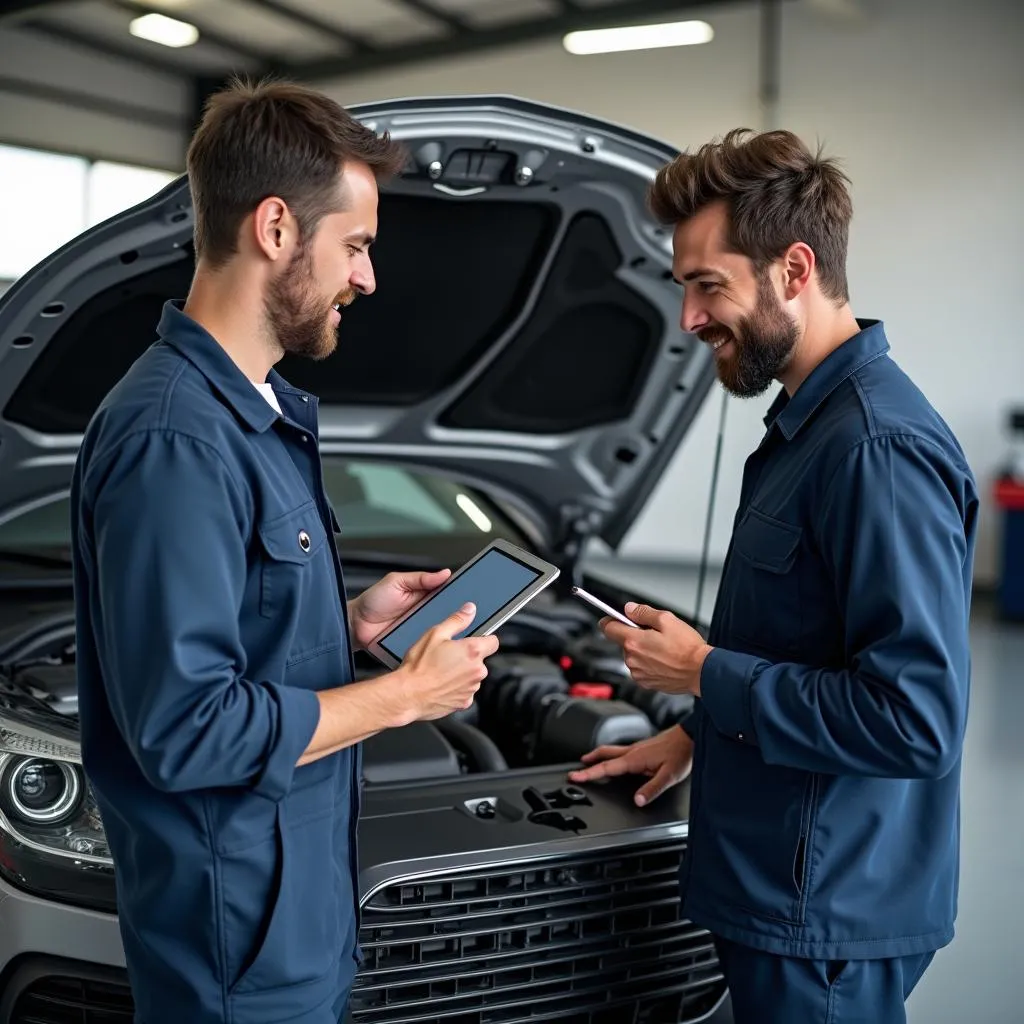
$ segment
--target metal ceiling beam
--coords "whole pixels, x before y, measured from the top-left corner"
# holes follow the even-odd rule
[[[257,51],[236,39],[205,26],[193,16],[191,10],[181,11],[179,20],[186,20],[198,30],[202,39],[249,61],[261,65],[270,65],[276,60],[275,56],[267,51]],[[178,11],[154,7],[135,0],[105,0],[108,4],[126,11],[134,15],[159,14],[164,17],[173,16]]]
[[[687,9],[708,9],[708,0],[617,0],[598,8],[573,8],[557,14],[499,26],[455,33],[445,37],[380,49],[377,53],[325,59],[302,63],[279,63],[268,69],[285,76],[310,81],[341,78],[408,64],[432,61],[559,36],[571,31],[638,23],[661,15],[684,16]],[[716,0],[716,6],[722,7],[749,4],[749,0]]]
[[[368,52],[376,50],[375,46],[364,36],[320,19],[301,10],[287,5],[276,0],[241,0],[247,5],[265,10],[293,23],[333,39],[359,52]]]
[[[88,53],[97,54],[139,66],[146,70],[178,77],[189,77],[193,71],[190,67],[179,63],[160,59],[144,51],[142,47],[118,44],[89,33],[70,29],[63,25],[38,18],[33,18],[14,23],[15,27],[80,49]]]
[[[6,17],[13,16],[32,11],[59,2],[59,0],[0,0],[0,16]],[[16,24],[16,20],[11,23]]]
[[[472,27],[461,17],[449,11],[439,8],[426,0],[396,0],[399,4],[411,10],[428,17],[445,25],[450,29],[456,32],[473,32]]]
[[[39,82],[31,82],[21,79],[0,75],[0,92],[58,103],[65,107],[93,112],[161,129],[179,131],[186,129],[187,125],[180,116],[127,102],[88,94],[81,90],[67,90]]]

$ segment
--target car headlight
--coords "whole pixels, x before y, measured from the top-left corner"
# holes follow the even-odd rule
[[[59,826],[73,819],[81,806],[82,784],[74,767],[66,763],[35,758],[10,760],[8,755],[3,755],[8,759],[0,770],[0,805],[8,816],[31,826]]]
[[[80,749],[76,743],[53,736],[33,725],[26,725],[6,715],[0,715],[0,874],[23,889],[89,906],[111,909],[112,860],[97,804],[82,770]]]

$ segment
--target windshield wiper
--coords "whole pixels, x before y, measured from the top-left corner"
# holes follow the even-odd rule
[[[62,555],[29,549],[0,548],[0,561],[44,568],[56,568],[71,569],[72,561],[69,555]]]
[[[414,569],[434,570],[440,566],[438,559],[425,555],[397,552],[380,551],[357,548],[347,548],[342,545],[339,553],[344,564],[359,565],[374,567],[383,566],[390,567],[399,566]],[[72,561],[69,555],[29,549],[0,548],[0,561],[44,568],[72,568]]]
[[[339,553],[343,566],[358,566],[418,569],[433,571],[442,566],[438,559],[422,555],[369,550],[357,548],[345,548],[342,544],[339,548]]]

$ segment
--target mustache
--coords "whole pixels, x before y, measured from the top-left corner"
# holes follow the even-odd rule
[[[333,301],[332,305],[339,305],[342,307],[346,307],[350,305],[354,302],[358,294],[357,290],[349,288],[338,294]]]

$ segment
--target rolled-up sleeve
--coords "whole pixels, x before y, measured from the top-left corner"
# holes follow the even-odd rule
[[[95,573],[103,612],[96,624],[106,692],[115,721],[146,778],[154,787],[171,792],[217,787],[248,787],[272,800],[280,800],[290,788],[297,761],[308,746],[320,718],[316,693],[281,685],[279,681],[247,679],[239,619],[246,579],[246,537],[251,516],[246,497],[214,446],[182,433],[155,430],[128,437],[90,488],[90,515],[95,544]]]
[[[816,542],[830,572],[844,625],[847,665],[839,669],[775,662],[733,651],[714,651],[707,659],[701,677],[702,703],[715,728],[734,739],[758,746],[766,762],[825,773],[908,778],[942,777],[954,767],[960,757],[968,707],[969,659],[967,628],[971,564],[964,521],[976,515],[976,499],[969,471],[928,441],[901,435],[866,440],[848,453],[829,484],[818,522]]]

